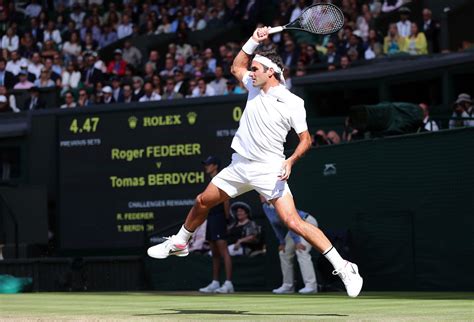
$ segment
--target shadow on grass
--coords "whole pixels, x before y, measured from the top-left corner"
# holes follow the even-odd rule
[[[257,316],[294,316],[294,313],[289,314],[283,313],[276,314],[268,313],[253,313],[248,311],[232,310],[178,310],[168,309],[165,311],[173,311],[171,312],[165,312],[145,314],[136,314],[132,316],[141,316],[176,315],[183,315],[187,314],[194,315],[202,314],[219,315],[234,315]],[[326,314],[297,314],[303,316],[314,316],[320,317],[324,316],[331,317],[346,317],[349,315],[337,314],[333,314],[330,313]]]

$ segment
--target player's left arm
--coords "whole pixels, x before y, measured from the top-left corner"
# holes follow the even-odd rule
[[[283,162],[282,169],[282,173],[279,180],[286,180],[290,177],[292,167],[296,161],[300,159],[311,147],[312,142],[310,132],[306,130],[298,134],[299,142],[293,154]]]

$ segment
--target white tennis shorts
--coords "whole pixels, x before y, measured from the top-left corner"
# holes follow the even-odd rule
[[[236,153],[232,154],[232,160],[231,164],[218,173],[212,180],[212,183],[225,192],[232,198],[252,190],[255,190],[262,195],[268,200],[271,200],[282,196],[287,192],[291,193],[290,189],[286,181],[279,180],[282,170],[282,162],[262,162],[250,160]]]

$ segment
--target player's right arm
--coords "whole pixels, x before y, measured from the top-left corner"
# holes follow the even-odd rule
[[[247,53],[243,50],[240,50],[236,57],[234,59],[233,63],[231,67],[231,73],[241,82],[245,74],[248,70],[250,59],[253,53]],[[264,27],[260,28],[257,28],[254,32],[251,38],[254,42],[259,43],[264,40],[268,38],[268,31],[271,27]]]

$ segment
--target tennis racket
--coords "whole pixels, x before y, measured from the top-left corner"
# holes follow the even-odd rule
[[[302,11],[301,15],[293,21],[283,26],[274,27],[269,30],[269,34],[277,33],[287,29],[294,30],[304,31],[320,35],[327,35],[338,31],[344,26],[344,16],[342,11],[336,6],[332,4],[321,4],[323,3],[310,6]]]

